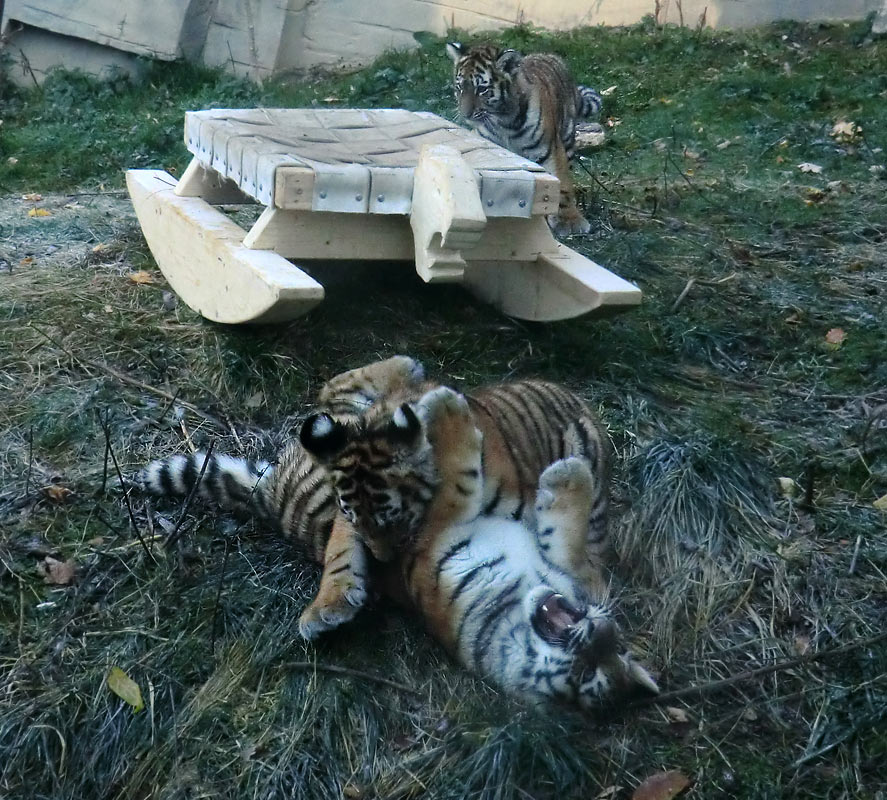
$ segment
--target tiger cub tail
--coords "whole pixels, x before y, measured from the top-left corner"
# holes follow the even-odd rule
[[[590,87],[579,85],[577,88],[577,99],[576,104],[577,116],[585,118],[596,115],[601,111],[602,105],[602,95]]]
[[[226,509],[238,509],[252,513],[264,519],[273,519],[269,487],[274,470],[272,465],[264,461],[252,461],[225,455],[218,455],[195,452],[187,455],[177,455],[149,463],[140,473],[139,482],[146,491],[156,495],[168,497],[187,497],[193,492],[202,499]]]

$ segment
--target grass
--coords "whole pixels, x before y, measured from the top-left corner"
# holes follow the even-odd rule
[[[692,798],[877,798],[886,780],[887,655],[883,643],[678,704],[689,718],[650,708],[591,722],[562,710],[527,710],[459,670],[407,619],[385,607],[313,647],[298,641],[294,621],[316,584],[316,570],[255,526],[193,508],[175,549],[161,544],[182,510],[133,497],[133,524],[104,441],[127,475],[150,457],[215,442],[218,451],[270,455],[328,376],[381,356],[409,352],[443,380],[464,387],[514,376],[536,375],[566,382],[598,404],[618,450],[614,525],[620,556],[613,588],[633,643],[669,690],[716,680],[782,658],[861,640],[885,627],[887,552],[884,514],[872,504],[887,492],[887,180],[887,41],[866,42],[867,27],[780,25],[742,34],[657,27],[649,23],[551,36],[521,27],[498,35],[510,47],[561,52],[582,82],[617,89],[606,99],[608,142],[574,171],[596,235],[572,244],[644,289],[644,306],[619,318],[535,325],[508,320],[454,287],[428,287],[397,264],[325,269],[328,299],[313,313],[286,326],[237,330],[207,323],[169,296],[121,193],[123,168],[145,166],[181,172],[189,159],[179,139],[184,109],[214,106],[307,105],[401,106],[453,114],[448,61],[436,38],[416,52],[387,55],[361,73],[254,84],[181,65],[155,65],[141,86],[58,73],[40,90],[6,93],[0,148],[0,501],[0,795],[39,798],[552,798],[627,797],[644,777],[666,767],[693,777]],[[121,666],[140,686],[146,707],[136,714],[104,684],[110,667]],[[72,586],[47,585],[35,567],[49,555],[78,565]],[[842,119],[862,128],[849,142],[830,135]],[[360,674],[385,676],[409,690],[381,685]],[[821,175],[797,170],[803,161],[823,166]],[[345,676],[323,671],[328,664],[356,671]],[[835,327],[846,335],[840,344],[825,340]],[[35,204],[52,214],[29,219]]]

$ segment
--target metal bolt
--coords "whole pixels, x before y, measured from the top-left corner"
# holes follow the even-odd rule
[[[487,201],[487,205],[488,207],[492,207],[493,205],[493,201],[492,199],[488,199]]]
[[[303,193],[303,189],[299,188],[297,188],[295,192],[296,195],[300,195]]]
[[[324,199],[328,196],[327,195],[326,191],[320,191],[319,194],[320,199]]]
[[[384,194],[379,194],[377,197],[377,201],[380,203],[384,202],[385,198]]]
[[[524,208],[526,205],[526,200],[521,199],[518,204],[520,206],[518,207]]]
[[[548,202],[550,198],[549,199],[549,195],[544,195],[543,197],[543,201],[546,202]]]
[[[261,191],[263,190],[263,186],[261,183],[259,186],[259,190]]]
[[[361,201],[362,200],[362,196],[363,195],[359,194],[355,196],[355,200],[357,201]]]

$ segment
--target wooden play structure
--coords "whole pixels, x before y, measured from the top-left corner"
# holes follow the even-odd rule
[[[187,112],[184,139],[194,158],[179,181],[159,170],[128,170],[127,184],[141,227],[159,267],[181,299],[208,319],[226,323],[285,321],[305,313],[324,298],[324,288],[290,260],[412,260],[425,282],[458,282],[508,315],[538,321],[565,319],[589,312],[618,311],[640,303],[641,290],[554,239],[545,218],[558,210],[559,182],[539,166],[433,114],[395,109],[252,109]],[[248,233],[214,205],[258,203],[266,207]]]

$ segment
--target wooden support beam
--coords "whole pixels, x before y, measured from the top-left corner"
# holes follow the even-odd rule
[[[217,204],[254,204],[255,200],[243,192],[234,181],[224,178],[214,171],[206,168],[196,157],[191,161],[175,187],[174,192],[179,197],[200,197],[208,203]]]
[[[478,184],[474,171],[454,148],[444,145],[426,145],[421,151],[414,172],[414,184],[410,222],[413,232],[417,273],[427,282],[461,281],[465,270],[465,261],[460,251],[474,246],[480,239],[487,222],[481,202]]]
[[[128,170],[127,184],[138,219],[155,260],[172,287],[188,305],[210,320],[226,323],[261,323],[285,321],[301,315],[323,300],[323,287],[280,255],[271,251],[249,249],[243,246],[245,231],[201,198],[177,196],[174,191],[175,181],[168,173],[157,170]]]

